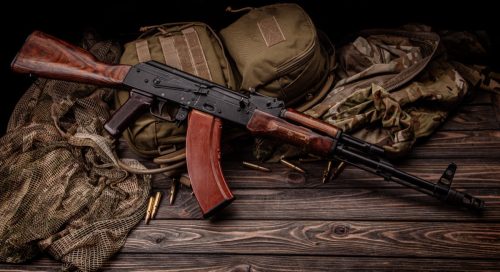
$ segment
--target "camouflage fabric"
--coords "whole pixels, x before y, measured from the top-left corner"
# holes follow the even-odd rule
[[[346,132],[366,141],[383,146],[392,156],[400,156],[410,151],[417,139],[431,134],[441,124],[445,121],[450,111],[457,106],[472,88],[476,87],[494,92],[500,93],[499,75],[488,70],[485,66],[472,64],[485,59],[487,50],[482,44],[488,44],[484,36],[466,32],[443,31],[438,34],[431,31],[430,27],[421,25],[409,25],[399,29],[362,31],[359,37],[337,50],[338,65],[335,71],[337,82],[325,98],[305,113],[342,128]],[[255,143],[254,154],[257,159],[277,162],[281,156],[290,157],[301,155],[300,150],[289,145],[282,145],[266,138]]]
[[[104,135],[103,124],[109,117],[109,107],[106,102],[112,98],[112,90],[89,85],[52,80],[38,79],[27,91],[16,106],[9,122],[6,135],[0,138],[0,216],[0,262],[20,263],[29,260],[42,252],[46,252],[64,263],[67,268],[75,268],[85,271],[96,271],[124,244],[127,234],[144,216],[151,181],[129,174],[120,168],[113,152],[113,140]],[[120,55],[119,46],[110,42],[87,42],[85,47],[101,60],[116,64]],[[130,166],[141,167],[137,161],[127,161]],[[87,41],[95,40],[90,36]]]
[[[498,94],[500,94],[500,73],[494,72],[486,65],[490,58],[489,52],[493,49],[490,42],[487,34],[483,31],[470,32],[462,31],[445,31],[438,33],[442,38],[442,43],[446,49],[446,54],[451,63],[456,70],[468,83],[472,87]]]
[[[336,72],[339,79],[332,90],[323,101],[305,113],[324,120],[363,140],[383,146],[391,155],[401,155],[409,151],[418,138],[430,135],[446,118],[448,114],[463,98],[469,90],[471,85],[476,85],[481,79],[475,78],[476,82],[471,82],[473,76],[464,77],[460,72],[470,67],[449,61],[445,53],[445,48],[439,47],[440,37],[425,26],[412,26],[402,30],[374,30],[362,32],[362,35],[339,50],[339,66]]]

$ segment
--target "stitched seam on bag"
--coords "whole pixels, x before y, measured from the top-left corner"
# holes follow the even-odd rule
[[[272,16],[261,20],[257,22],[257,25],[260,31],[262,37],[267,47],[271,47],[281,42],[286,40],[286,39],[281,28],[279,24],[274,16]]]

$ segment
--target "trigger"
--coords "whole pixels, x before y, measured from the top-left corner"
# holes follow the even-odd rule
[[[179,108],[175,117],[175,120],[178,126],[180,126],[180,125],[183,121],[187,119],[188,115],[188,109],[184,107],[179,107]]]

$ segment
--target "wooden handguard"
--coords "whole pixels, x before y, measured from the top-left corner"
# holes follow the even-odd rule
[[[287,143],[302,147],[306,151],[321,156],[327,156],[331,154],[335,147],[337,141],[332,138],[321,135],[307,128],[292,124],[282,119],[261,111],[255,110],[246,128],[254,135],[270,136],[276,139],[280,139]]]
[[[232,202],[234,198],[227,184],[223,175],[220,163],[220,143],[222,124],[220,119],[206,113],[196,110],[192,110],[189,115],[186,139],[186,154],[187,166],[192,189],[199,204],[205,218],[209,217],[218,210],[226,206]]]
[[[300,124],[312,129],[326,134],[336,139],[342,131],[340,129],[330,124],[324,122],[320,120],[296,111],[296,110],[289,108],[283,112],[282,116],[286,119]]]
[[[118,85],[122,83],[130,68],[128,65],[109,65],[99,61],[92,55],[83,49],[39,31],[34,31],[26,40],[22,48],[11,63],[12,70],[19,73],[28,73],[48,78],[100,85]]]

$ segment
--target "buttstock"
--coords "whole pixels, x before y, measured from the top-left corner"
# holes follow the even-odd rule
[[[131,66],[123,65],[111,65],[98,61],[94,56],[84,49],[71,44],[39,31],[34,31],[26,40],[23,46],[14,59],[11,64],[13,71],[21,73],[28,73],[43,77],[99,85],[118,85],[122,83]]]
[[[192,110],[189,115],[186,139],[186,152],[188,173],[190,178],[193,191],[205,218],[209,217],[219,210],[231,203],[234,199],[223,175],[220,163],[220,144],[222,125],[220,119],[206,113],[201,112],[197,110]]]

